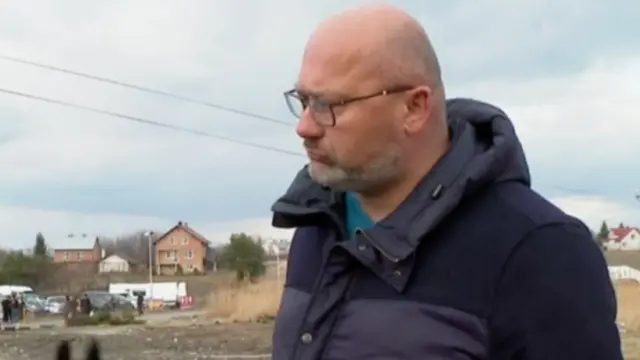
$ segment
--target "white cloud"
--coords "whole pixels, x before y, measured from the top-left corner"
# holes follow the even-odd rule
[[[606,221],[609,226],[616,226],[621,222],[635,226],[640,225],[640,203],[632,204],[638,206],[631,206],[612,201],[602,197],[594,196],[574,196],[552,199],[552,202],[569,214],[578,218],[585,222],[591,229],[597,231],[602,221]]]
[[[0,226],[5,232],[0,242],[4,246],[23,247],[32,245],[37,232],[42,232],[50,247],[90,246],[91,241],[80,238],[80,234],[86,234],[88,238],[99,236],[113,237],[139,230],[167,231],[179,221],[187,221],[192,228],[200,233],[214,244],[226,243],[232,233],[243,232],[268,238],[290,238],[292,234],[291,230],[278,229],[271,227],[271,219],[267,217],[263,218],[247,219],[236,222],[215,223],[217,222],[193,223],[185,219],[166,219],[151,217],[101,213],[78,213],[62,211],[52,211],[0,205]],[[75,234],[74,238],[68,238],[68,234]],[[21,240],[14,242],[11,237]]]
[[[501,106],[513,119],[520,138],[529,156],[560,167],[564,164],[588,161],[595,164],[624,160],[631,161],[640,153],[640,143],[634,134],[640,134],[640,101],[640,89],[635,80],[640,78],[640,55],[621,58],[610,58],[599,60],[580,73],[561,76],[546,77],[524,81],[490,81],[454,89],[454,95],[472,96]]]

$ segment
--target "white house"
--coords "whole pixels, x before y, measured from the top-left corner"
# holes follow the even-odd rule
[[[127,260],[125,257],[115,254],[106,257],[100,261],[99,268],[99,273],[118,272],[127,272],[131,271],[132,266],[134,265],[131,260]]]
[[[285,239],[264,239],[262,245],[267,256],[285,256],[288,254],[290,246],[290,241]]]
[[[609,236],[608,240],[602,245],[608,250],[620,250],[635,251],[640,250],[640,229],[633,227],[619,227],[610,229]]]

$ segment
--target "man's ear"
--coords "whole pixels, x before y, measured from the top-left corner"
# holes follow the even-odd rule
[[[404,126],[405,130],[408,134],[414,134],[420,132],[426,125],[432,109],[431,103],[432,91],[430,87],[426,86],[420,86],[413,89],[408,92],[405,107],[406,114]]]

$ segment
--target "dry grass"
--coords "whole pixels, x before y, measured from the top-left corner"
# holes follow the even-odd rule
[[[621,327],[624,353],[626,360],[640,360],[640,283],[633,281],[624,281],[616,283],[616,289],[618,301],[618,322]]]
[[[211,316],[217,318],[240,322],[254,322],[275,316],[278,309],[283,288],[283,284],[271,276],[258,283],[237,285],[230,281],[209,296],[207,307]],[[618,321],[622,328],[623,346],[626,360],[640,360],[640,283],[633,281],[625,281],[616,283],[616,289],[618,301]]]
[[[640,332],[640,284],[635,281],[625,281],[616,283],[616,289],[618,301],[618,319],[619,323],[623,324],[626,330],[636,331]]]
[[[224,287],[220,287],[213,293],[210,296],[207,303],[207,308],[211,317],[241,322],[251,321],[251,322],[264,320],[275,316],[279,306],[283,288],[283,283],[275,279],[267,278],[257,283],[249,284],[230,284]]]

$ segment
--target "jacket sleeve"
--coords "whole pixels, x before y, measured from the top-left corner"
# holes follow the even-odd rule
[[[494,294],[492,310],[488,320],[490,335],[490,360],[623,360],[619,331],[615,322],[617,310],[615,292],[610,279],[605,259],[600,249],[592,238],[588,229],[581,224],[557,224],[542,227],[532,231],[512,254],[503,271],[500,282]]]

